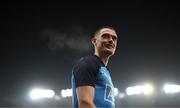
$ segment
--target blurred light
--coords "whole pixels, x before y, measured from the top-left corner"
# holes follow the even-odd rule
[[[54,95],[55,94],[53,90],[45,89],[33,89],[30,93],[30,97],[34,100],[36,100],[42,98],[52,98]]]
[[[48,98],[52,98],[54,96],[55,92],[52,90],[46,89],[48,90],[43,90],[43,97]]]
[[[71,97],[72,95],[72,89],[68,89],[64,90],[65,89],[61,90],[61,95],[63,98],[67,97]]]
[[[36,99],[42,98],[41,97],[41,90],[39,89],[35,89],[31,91],[30,95],[33,100]]]
[[[143,94],[148,95],[152,93],[153,91],[153,86],[149,84],[144,84],[146,85],[140,85],[132,87],[128,87],[126,90],[127,95],[134,95]]]
[[[170,86],[170,84],[166,84],[164,87],[165,94],[166,93],[176,93],[180,92],[180,85],[171,84]]]
[[[149,84],[145,84],[143,90],[144,88],[144,94],[148,95],[152,93],[154,90],[153,86]]]
[[[125,96],[125,94],[123,93],[119,93],[119,98],[124,98]]]
[[[143,92],[143,86],[135,86],[134,89],[134,93],[137,94],[142,94]]]
[[[72,95],[72,89],[68,89],[66,90],[67,94],[67,97],[71,97]]]
[[[60,100],[60,96],[56,95],[54,97],[55,100]]]
[[[118,94],[119,90],[116,88],[114,88],[114,95],[117,96],[118,96]]]
[[[66,95],[66,90],[62,89],[64,90],[61,90],[61,95],[63,98],[66,97],[67,93]]]
[[[131,95],[135,94],[134,89],[134,87],[128,87],[126,90],[127,95]]]

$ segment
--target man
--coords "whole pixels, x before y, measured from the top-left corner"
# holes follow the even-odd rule
[[[77,62],[73,68],[72,73],[72,81],[73,99],[73,103],[75,108],[115,108],[114,95],[114,88],[110,75],[109,70],[107,67],[108,62],[111,55],[112,56],[113,55],[116,49],[117,43],[117,36],[116,32],[113,28],[109,27],[103,27],[97,31],[91,41],[94,46],[94,54],[83,57]]]

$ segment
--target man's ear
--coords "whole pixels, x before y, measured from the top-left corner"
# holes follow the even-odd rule
[[[92,44],[95,45],[96,43],[96,38],[94,36],[91,40]]]

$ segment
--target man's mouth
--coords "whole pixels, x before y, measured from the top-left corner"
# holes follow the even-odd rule
[[[109,49],[114,49],[114,45],[109,44],[105,44],[104,46]]]

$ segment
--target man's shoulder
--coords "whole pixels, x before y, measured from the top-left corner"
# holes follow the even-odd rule
[[[85,64],[84,65],[86,64],[88,65],[92,64],[96,65],[100,65],[100,62],[96,56],[92,54],[90,54],[88,55],[83,56],[74,64],[79,65]]]
[[[80,62],[98,62],[97,57],[96,59],[95,55],[91,54],[83,56],[77,61]]]

